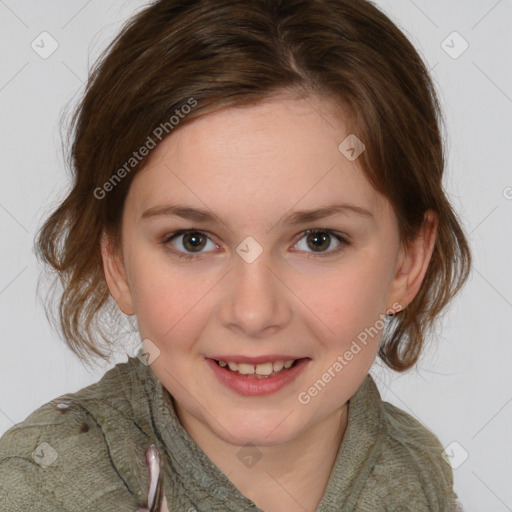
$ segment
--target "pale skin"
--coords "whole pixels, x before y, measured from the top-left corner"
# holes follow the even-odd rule
[[[105,275],[111,294],[125,315],[136,315],[141,339],[150,339],[161,351],[151,367],[172,397],[180,420],[188,433],[239,490],[266,512],[315,510],[321,500],[346,429],[350,397],[359,389],[377,354],[381,336],[375,336],[325,388],[305,406],[297,400],[348,348],[357,335],[398,304],[404,309],[418,293],[432,255],[438,219],[429,211],[418,238],[405,247],[399,243],[397,222],[389,201],[373,189],[356,161],[350,162],[337,148],[349,134],[342,119],[334,114],[327,101],[314,96],[306,99],[282,96],[257,106],[223,109],[177,129],[155,149],[150,162],[134,179],[127,196],[122,224],[122,248],[113,248],[106,236],[101,240]],[[224,354],[260,355],[282,353],[311,358],[308,365],[293,383],[270,395],[244,397],[220,383],[205,362],[205,356]],[[296,225],[286,223],[286,217],[297,210],[307,210],[347,202],[369,211],[370,217],[347,212]],[[142,214],[150,208],[175,203],[208,210],[222,218],[222,222],[191,220],[163,215],[142,219]],[[162,241],[178,229],[195,229],[203,235],[203,243],[195,253],[189,235],[179,235],[165,246],[193,257],[189,261],[165,251]],[[250,264],[239,256],[235,249],[250,235],[264,251]],[[247,442],[257,446],[263,457],[249,468],[236,455]],[[317,251],[305,231],[309,229],[328,230],[327,241]],[[337,240],[333,233],[345,236],[348,246]]]

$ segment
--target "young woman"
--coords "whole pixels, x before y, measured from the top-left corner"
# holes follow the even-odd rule
[[[136,319],[143,352],[110,369],[98,383],[48,402],[0,439],[0,499],[4,512],[33,508],[56,511],[118,510],[209,511],[456,511],[452,471],[434,434],[400,409],[383,401],[369,371],[376,357],[398,373],[415,366],[428,331],[468,277],[471,259],[465,236],[442,187],[444,165],[439,106],[433,85],[421,58],[401,31],[375,5],[363,0],[159,0],[132,18],[95,66],[74,119],[72,190],[42,227],[36,244],[40,255],[61,280],[60,325],[68,345],[82,358],[107,355],[110,328],[120,321],[117,311]]]

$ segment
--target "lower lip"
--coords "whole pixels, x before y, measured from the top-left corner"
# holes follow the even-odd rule
[[[238,373],[227,370],[220,366],[212,359],[207,358],[206,361],[212,369],[219,382],[241,395],[250,396],[265,395],[273,393],[283,388],[297,378],[298,375],[302,372],[309,362],[310,358],[304,358],[300,360],[291,369],[283,370],[273,377],[260,378],[242,375]]]

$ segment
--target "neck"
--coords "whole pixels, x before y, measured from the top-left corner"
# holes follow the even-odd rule
[[[323,497],[339,448],[346,430],[348,415],[348,402],[320,422],[286,443],[274,446],[256,446],[246,451],[251,456],[251,450],[260,457],[253,466],[250,459],[240,460],[239,453],[242,447],[228,443],[214,434],[204,423],[189,415],[184,416],[181,407],[174,401],[175,410],[182,424],[191,437],[214,463],[241,492],[265,512],[282,511],[314,511]]]

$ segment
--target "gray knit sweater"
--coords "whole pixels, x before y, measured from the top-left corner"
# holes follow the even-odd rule
[[[31,511],[46,512],[133,512],[147,504],[149,478],[144,456],[147,447],[154,442],[162,456],[165,494],[170,512],[262,512],[254,503],[240,492],[186,432],[176,415],[172,400],[150,367],[133,357],[108,371],[98,382],[71,394],[63,395],[43,405],[5,433],[0,440],[0,511],[5,512]],[[372,377],[368,375],[360,388],[350,400],[347,428],[325,491],[316,512],[361,511],[375,512],[386,511],[451,512],[457,510],[451,466],[441,457],[442,446],[433,434],[408,414],[382,400]]]

